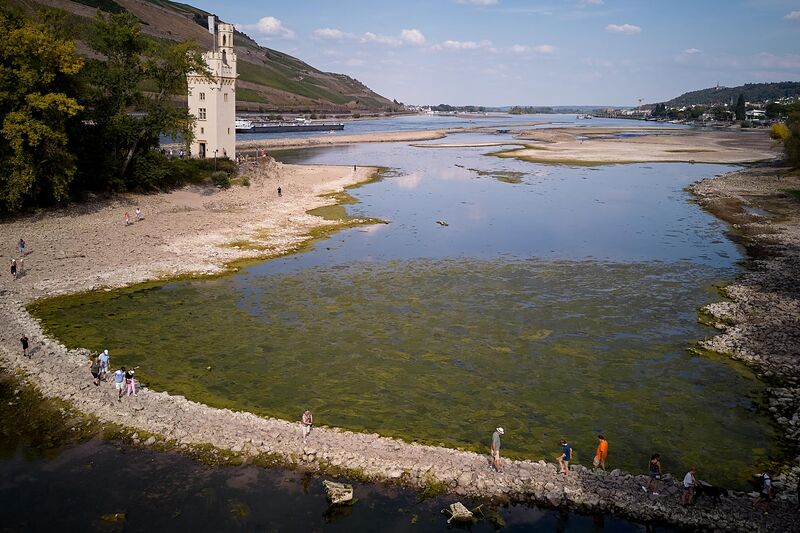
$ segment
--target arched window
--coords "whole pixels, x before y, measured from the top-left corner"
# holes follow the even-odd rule
[[[222,37],[222,44],[223,46],[227,46],[226,40],[228,36],[224,35]]]

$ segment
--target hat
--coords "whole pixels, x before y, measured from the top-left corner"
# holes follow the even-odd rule
[[[108,355],[108,351],[106,348],[104,351],[105,356],[106,355]]]
[[[496,430],[499,434],[504,434],[504,431],[502,427],[497,427]]]

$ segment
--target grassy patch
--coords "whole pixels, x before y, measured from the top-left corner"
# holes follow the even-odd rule
[[[787,189],[780,189],[780,193],[781,192],[785,193],[796,200],[800,200],[800,189],[793,189],[789,188]]]

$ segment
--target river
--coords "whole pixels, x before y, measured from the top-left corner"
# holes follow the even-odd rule
[[[697,307],[720,298],[713,287],[730,282],[740,271],[741,250],[725,236],[725,226],[694,204],[684,187],[699,179],[732,169],[721,165],[664,164],[581,167],[547,166],[489,156],[487,148],[423,148],[398,142],[272,152],[285,162],[387,166],[382,180],[351,191],[358,203],[348,206],[348,214],[380,218],[390,222],[342,231],[307,252],[256,264],[229,276],[61,298],[32,307],[50,332],[68,345],[111,350],[116,362],[138,367],[143,383],[213,405],[295,420],[306,406],[324,424],[485,452],[494,426],[505,426],[504,450],[513,457],[553,460],[562,436],[573,442],[579,462],[590,463],[598,432],[611,441],[611,466],[641,472],[652,452],[661,452],[666,470],[677,474],[697,465],[702,478],[718,485],[746,488],[755,470],[782,455],[776,433],[762,404],[764,387],[745,366],[711,354],[699,355],[688,351],[697,340],[714,333],[697,322]],[[486,134],[460,134],[453,137],[466,143],[486,140]]]

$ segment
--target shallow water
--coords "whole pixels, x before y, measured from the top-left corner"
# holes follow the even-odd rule
[[[546,166],[485,156],[486,149],[413,148],[401,143],[301,150],[278,155],[287,162],[381,164],[393,168],[383,180],[352,191],[361,203],[347,207],[351,212],[392,222],[344,231],[316,245],[313,251],[261,263],[224,278],[56,299],[33,307],[48,329],[70,346],[109,347],[115,364],[140,365],[141,379],[149,386],[209,403],[293,419],[308,405],[320,423],[485,451],[493,427],[505,426],[504,452],[520,457],[553,459],[561,436],[571,439],[580,462],[590,463],[599,430],[611,441],[611,466],[641,472],[651,452],[661,452],[666,469],[677,474],[697,464],[702,478],[717,484],[743,486],[757,464],[780,455],[774,431],[759,408],[763,387],[745,368],[722,358],[692,356],[686,351],[693,341],[714,332],[697,324],[696,313],[699,305],[719,299],[712,286],[735,277],[740,251],[723,236],[724,226],[690,202],[684,187],[699,178],[728,170],[720,165],[659,164],[576,168]]]
[[[13,393],[19,386],[0,374],[0,473],[0,530],[9,531],[85,531],[359,531],[394,530],[428,532],[449,529],[440,510],[456,500],[447,496],[420,501],[418,493],[394,487],[353,482],[357,503],[352,507],[331,510],[326,503],[321,478],[292,471],[245,466],[206,466],[184,456],[130,447],[115,441],[80,438],[69,427],[77,423],[86,426],[80,419],[59,420],[56,409],[28,390],[21,397]],[[471,531],[488,532],[504,522],[508,531],[597,531],[600,525],[609,532],[645,531],[643,526],[611,517],[592,517],[525,506],[485,507],[498,521],[483,520],[472,527]],[[464,499],[465,504],[474,508],[474,503]],[[668,531],[650,528],[646,531]]]

